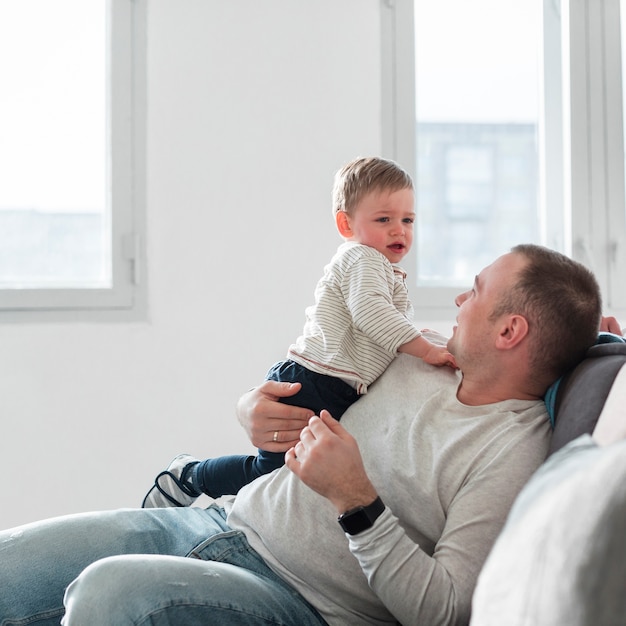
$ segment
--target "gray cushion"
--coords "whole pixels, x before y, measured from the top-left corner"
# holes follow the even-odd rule
[[[582,434],[591,434],[604,405],[607,396],[618,372],[626,360],[626,343],[605,343],[591,347],[583,361],[560,381],[555,403],[555,426],[549,453],[551,454]]]
[[[471,626],[614,626],[626,624],[626,595],[624,591],[626,570],[626,439],[606,447],[597,447],[589,435],[583,435],[550,457],[531,479],[517,499],[504,529],[493,548],[480,575],[474,596]]]

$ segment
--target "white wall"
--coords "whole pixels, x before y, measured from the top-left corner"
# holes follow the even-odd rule
[[[318,0],[311,2],[240,0],[150,0],[148,8],[147,233],[148,319],[135,323],[0,323],[0,390],[2,405],[0,528],[49,516],[94,509],[138,506],[155,473],[180,451],[205,456],[253,450],[236,421],[233,409],[239,395],[262,379],[268,367],[281,356],[298,333],[317,278],[339,241],[330,215],[330,189],[334,170],[353,156],[380,153],[380,0]]]

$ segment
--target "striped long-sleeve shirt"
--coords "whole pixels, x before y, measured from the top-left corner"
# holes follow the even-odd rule
[[[388,261],[385,256],[369,246],[349,242],[342,244],[326,268],[315,290],[315,304],[306,310],[306,321],[302,335],[289,347],[288,358],[315,372],[340,378],[355,387],[359,394],[366,393],[367,387],[379,377],[396,356],[398,348],[421,334],[412,321],[413,309],[409,300],[405,272]]]

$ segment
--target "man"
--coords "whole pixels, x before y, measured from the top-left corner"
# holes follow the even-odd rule
[[[457,324],[448,345],[462,372],[444,371],[401,355],[371,390],[336,423],[327,413],[312,417],[295,441],[302,410],[272,401],[293,392],[280,383],[266,382],[239,403],[239,418],[253,434],[254,443],[276,451],[288,448],[285,467],[243,488],[226,514],[217,508],[152,509],[90,514],[37,523],[0,535],[0,619],[56,624],[63,613],[62,594],[67,584],[65,624],[282,624],[466,624],[476,577],[518,491],[545,457],[550,430],[541,396],[552,381],[578,361],[597,336],[601,309],[598,285],[589,271],[559,254],[536,246],[519,246],[479,273],[471,290],[457,297]]]

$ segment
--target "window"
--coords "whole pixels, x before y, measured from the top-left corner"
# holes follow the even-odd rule
[[[592,268],[598,277],[603,291],[605,306],[623,316],[626,309],[626,283],[623,276],[626,260],[625,240],[626,230],[626,217],[624,209],[624,167],[620,13],[619,0],[587,0],[580,2],[564,3],[564,18],[569,29],[569,82],[570,102],[566,112],[569,116],[571,136],[569,153],[571,177],[570,196],[572,243],[572,255]]]
[[[130,310],[136,305],[138,291],[139,231],[143,193],[142,109],[144,64],[139,4],[130,0],[22,0],[0,5],[0,75],[3,85],[3,114],[0,119],[0,169],[4,181],[0,187],[0,310]]]
[[[592,267],[602,286],[606,308],[615,313],[626,308],[626,227],[624,205],[624,167],[619,16],[619,0],[476,0],[469,2],[462,0],[390,0],[383,3],[384,151],[414,173],[417,215],[415,245],[406,267],[414,282],[412,291],[419,313],[429,319],[451,316],[454,295],[473,281],[475,272],[517,243],[536,242],[564,252]]]

